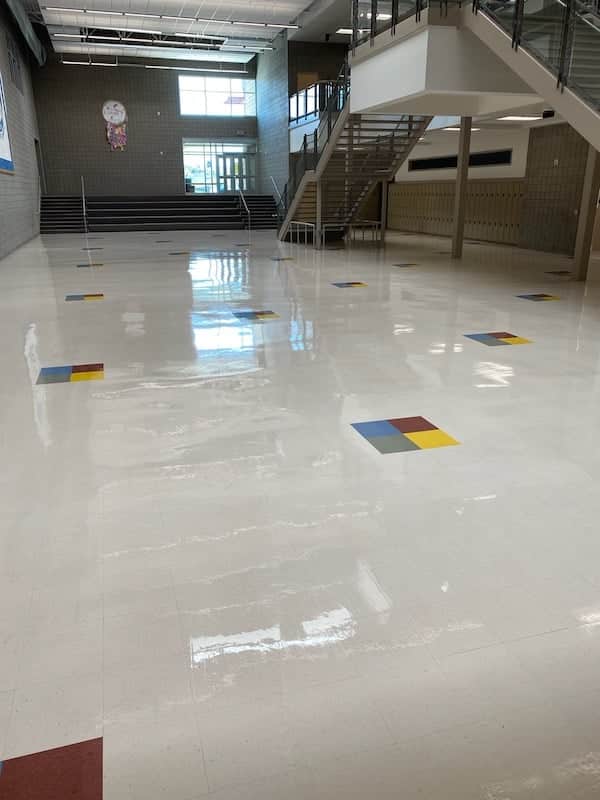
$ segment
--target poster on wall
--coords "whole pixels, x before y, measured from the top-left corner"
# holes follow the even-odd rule
[[[113,100],[107,100],[102,107],[102,115],[105,121],[106,127],[106,136],[112,150],[125,150],[127,143],[127,115],[125,107],[121,102]]]
[[[0,72],[0,171],[14,173],[14,163],[12,159],[12,155],[9,137],[7,114],[7,106],[2,75]]]

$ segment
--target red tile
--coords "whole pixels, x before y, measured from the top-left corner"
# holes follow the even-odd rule
[[[436,430],[437,426],[433,425],[423,417],[408,417],[410,418],[392,419],[388,420],[390,424],[397,428],[401,433],[412,433],[429,430]]]
[[[90,364],[76,365],[72,367],[72,373],[91,372],[103,371],[104,367],[104,364],[100,363],[98,364]]]
[[[0,800],[102,800],[102,739],[98,738],[80,743],[45,751],[0,762]]]
[[[506,332],[491,332],[487,335],[497,338],[515,338],[513,334]]]

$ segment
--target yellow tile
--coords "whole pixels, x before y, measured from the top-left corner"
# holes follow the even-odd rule
[[[279,315],[275,313],[260,313],[257,315],[259,319],[279,318]]]
[[[410,440],[420,448],[425,449],[435,448],[461,444],[442,430],[437,429],[435,430],[430,430],[403,434]]]
[[[499,340],[509,344],[514,345],[518,345],[522,344],[531,343],[531,341],[525,338],[516,336],[517,337],[513,337],[503,338]]]
[[[102,296],[84,296],[84,300],[87,301],[95,301],[102,300],[105,298]]]
[[[548,296],[544,298],[544,301],[556,301],[560,300],[560,297],[556,296]]]
[[[99,380],[103,379],[104,375],[104,371],[96,371],[94,372],[86,372],[72,373],[70,378],[71,382],[88,381],[95,380]]]

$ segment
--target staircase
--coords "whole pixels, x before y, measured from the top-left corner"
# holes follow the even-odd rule
[[[529,12],[527,2],[519,26],[518,44],[531,53],[561,78],[561,83],[575,91],[594,108],[600,108],[600,18],[590,4],[574,2],[571,20],[570,44],[563,40],[563,30],[566,14],[566,4],[560,0]],[[514,6],[493,2],[482,2],[481,10],[488,13],[506,30],[513,30],[515,12]],[[565,63],[561,64],[561,57],[566,44]]]
[[[239,195],[208,195],[152,196],[130,197],[90,197],[86,198],[87,228],[89,232],[184,230],[240,230],[249,226]],[[81,196],[64,197],[47,196],[42,198],[41,221],[41,233],[65,233],[84,232],[85,226]],[[250,211],[252,229],[276,228],[276,215],[275,202],[271,196],[249,195],[245,197]]]
[[[40,223],[40,233],[75,233],[84,231],[84,220],[82,200],[81,196],[42,196]]]
[[[431,117],[412,115],[353,114],[349,112],[350,82],[346,65],[326,108],[321,114],[319,126],[312,135],[305,137],[302,150],[296,160],[284,196],[285,207],[278,238],[287,238],[291,222],[306,222],[317,226],[317,186],[321,185],[321,224],[329,228],[337,228],[338,233],[345,233],[352,224],[360,221],[362,206],[373,189],[380,181],[391,181],[431,121]]]

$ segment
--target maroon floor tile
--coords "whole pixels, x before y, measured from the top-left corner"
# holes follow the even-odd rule
[[[102,738],[91,740],[7,760],[0,763],[0,800],[102,800]]]
[[[390,419],[389,423],[403,433],[412,433],[429,430],[436,430],[437,427],[424,418],[418,416],[416,417],[412,417],[396,419]]]

